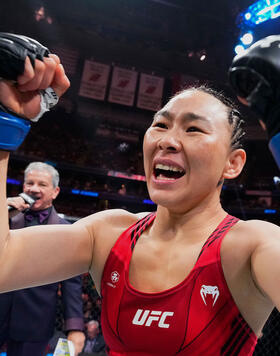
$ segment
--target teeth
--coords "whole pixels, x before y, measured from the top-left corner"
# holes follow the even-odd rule
[[[172,181],[174,181],[176,179],[172,178],[166,177],[161,174],[156,178],[163,180]]]
[[[177,167],[165,165],[163,164],[156,164],[155,168],[157,169],[166,170],[177,172],[178,172],[182,173],[183,171],[183,170]]]

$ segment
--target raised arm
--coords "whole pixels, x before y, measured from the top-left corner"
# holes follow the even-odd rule
[[[27,119],[34,119],[42,110],[42,90],[51,87],[59,98],[69,88],[69,81],[57,56],[51,54],[44,56],[32,53],[33,48],[31,43],[31,53],[29,57],[27,48],[16,48],[19,57],[13,62],[15,48],[10,46],[13,41],[0,35],[0,64],[6,68],[0,68],[0,76],[9,79],[0,81],[0,103],[1,107],[0,140],[0,291],[4,291],[42,284],[64,279],[87,271],[90,265],[92,256],[92,237],[87,227],[82,224],[70,225],[60,225],[38,226],[19,230],[9,231],[6,195],[6,182],[9,153],[6,147],[15,147],[14,142],[8,142],[15,139],[10,133],[11,125],[19,125],[28,123]],[[6,52],[12,54],[5,59]],[[1,51],[6,44],[5,51]],[[23,60],[22,70],[20,65]]]

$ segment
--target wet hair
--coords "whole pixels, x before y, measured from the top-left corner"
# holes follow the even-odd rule
[[[238,109],[238,106],[229,98],[225,96],[223,92],[214,89],[205,85],[195,86],[184,89],[175,94],[172,99],[187,92],[192,91],[198,91],[203,92],[210,95],[214,97],[227,107],[227,118],[230,126],[232,130],[231,139],[231,149],[234,150],[243,147],[243,142],[245,134],[245,131],[243,127],[244,121],[241,114]]]
[[[52,166],[46,163],[42,162],[31,162],[26,168],[24,172],[24,182],[26,179],[28,174],[33,170],[46,172],[50,174],[52,178],[52,183],[54,188],[58,187],[59,183],[59,174],[57,170]]]

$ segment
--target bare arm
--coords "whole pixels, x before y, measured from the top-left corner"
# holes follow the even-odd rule
[[[257,240],[256,248],[255,248],[251,257],[251,267],[253,278],[257,286],[263,294],[267,296],[280,311],[280,295],[279,291],[280,281],[280,229],[278,226],[264,222],[257,222],[255,223],[260,226],[255,226],[256,231],[255,232]]]
[[[6,185],[5,173],[7,168],[8,154],[0,150],[1,163],[0,178],[0,245],[0,292],[46,284],[66,279],[90,270],[99,286],[104,265],[111,248],[122,231],[138,219],[135,215],[119,210],[99,212],[81,220],[72,225],[42,225],[9,231],[5,189]]]
[[[6,237],[5,244],[2,249],[0,261],[0,284],[1,292],[44,284],[46,284],[65,279],[88,271],[91,263],[92,255],[92,238],[87,229],[81,225],[51,225],[37,226],[16,230],[11,230]]]
[[[6,193],[6,183],[9,152],[0,151],[0,281],[1,291],[3,291],[41,284],[63,279],[88,270],[91,261],[92,247],[92,238],[87,228],[82,225],[41,226],[9,232]],[[43,61],[35,60],[35,66],[33,69],[29,58],[26,59],[24,73],[18,77],[16,85],[12,82],[0,80],[0,102],[6,107],[23,117],[28,118],[35,117],[40,110],[40,99],[39,90],[52,87],[59,97],[69,88],[69,81],[57,56],[51,55]]]
[[[65,279],[84,272],[88,270],[92,259],[93,238],[86,226],[82,224],[64,225],[44,225],[9,231],[8,220],[8,212],[6,202],[6,172],[8,160],[8,153],[0,151],[0,202],[0,287],[1,292],[31,286],[49,283]]]
[[[135,221],[136,217],[131,214],[122,212],[102,212],[81,220],[72,225],[43,225],[9,231],[6,195],[6,186],[7,170],[9,154],[0,150],[0,292],[46,284],[68,278],[90,270],[99,283],[107,256],[114,242],[123,229]],[[25,63],[25,73],[19,77],[16,85],[7,81],[0,81],[0,102],[13,111],[26,118],[31,118],[37,115],[40,110],[40,98],[37,90],[52,87],[58,96],[62,95],[69,86],[69,82],[57,56],[50,55],[48,58],[44,58],[44,62],[35,60],[35,68],[32,67],[28,58]]]

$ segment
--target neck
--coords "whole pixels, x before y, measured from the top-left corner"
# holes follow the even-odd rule
[[[180,239],[184,239],[188,238],[194,242],[209,235],[226,216],[227,214],[223,209],[219,203],[214,206],[204,208],[199,206],[189,210],[184,213],[175,213],[164,207],[159,206],[157,210],[157,214],[154,222],[151,228],[153,233],[151,235],[162,240]]]

